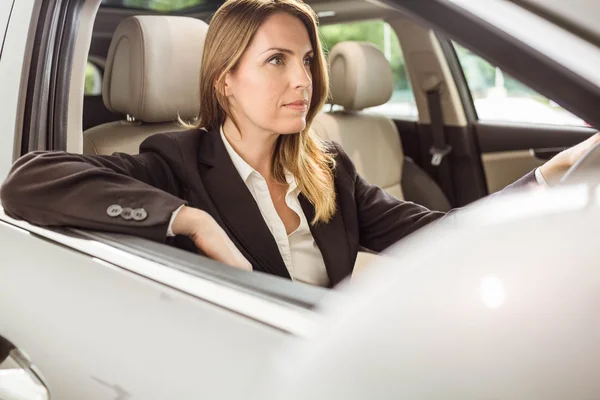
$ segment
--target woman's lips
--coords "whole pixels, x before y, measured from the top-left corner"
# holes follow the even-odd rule
[[[285,105],[285,107],[295,110],[300,111],[306,111],[308,108],[308,102],[304,101],[295,101],[297,102],[290,103]]]

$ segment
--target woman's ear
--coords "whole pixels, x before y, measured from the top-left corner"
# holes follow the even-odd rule
[[[224,98],[231,96],[231,80],[230,73],[226,73],[225,76],[215,80],[213,85],[216,93],[219,97]]]
[[[231,71],[227,72],[223,81],[223,93],[225,97],[231,97],[233,93],[232,94],[233,77]]]

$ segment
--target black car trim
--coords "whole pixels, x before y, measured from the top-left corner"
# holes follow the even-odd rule
[[[484,153],[513,151],[544,148],[563,148],[570,147],[586,139],[596,133],[596,129],[587,127],[518,123],[480,121],[474,124],[481,150]]]
[[[23,129],[21,141],[21,155],[31,151],[48,149],[48,110],[50,87],[50,80],[52,60],[55,56],[53,51],[56,40],[55,30],[58,24],[58,12],[61,1],[43,2],[39,13],[32,52],[23,119]]]

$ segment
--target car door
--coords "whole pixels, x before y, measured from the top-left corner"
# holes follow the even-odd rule
[[[49,230],[13,220],[0,212],[0,237],[3,243],[0,270],[0,334],[24,352],[35,366],[41,382],[45,382],[52,398],[110,399],[120,396],[149,399],[174,398],[180,399],[207,398],[239,399],[258,389],[257,384],[269,368],[274,353],[287,342],[310,333],[314,326],[313,312],[301,303],[315,301],[305,295],[320,290],[308,287],[300,296],[294,282],[263,275],[253,290],[247,276],[210,260],[159,244],[123,237],[111,238],[82,233]],[[0,380],[0,387],[8,385],[11,381]]]
[[[437,38],[457,93],[467,129],[460,135],[471,140],[479,158],[477,163],[471,162],[468,168],[473,174],[468,180],[459,169],[463,163],[452,162],[457,153],[450,156],[455,188],[467,190],[464,185],[480,184],[477,175],[482,176],[483,188],[482,194],[495,192],[537,167],[559,151],[575,144],[596,133],[599,120],[595,105],[599,95],[592,66],[596,63],[598,53],[593,41],[572,21],[568,24],[561,23],[559,19],[548,21],[545,14],[509,1],[495,0],[476,2],[465,0],[445,0],[426,2],[415,2],[400,0],[397,4],[431,30]],[[449,130],[450,141],[463,145],[465,141],[456,141],[457,135]],[[553,7],[565,7],[565,3],[553,3]]]
[[[59,399],[171,398],[178,399],[239,399],[255,395],[260,399],[261,381],[268,381],[267,373],[275,352],[286,343],[310,333],[316,324],[316,314],[313,309],[327,290],[268,275],[237,270],[198,255],[139,238],[74,230],[34,226],[6,215],[0,205],[0,396],[11,393],[11,399],[32,398],[32,393]],[[16,157],[33,150],[59,150],[68,148],[58,116],[67,109],[67,100],[52,90],[62,87],[59,79],[68,79],[68,67],[59,61],[70,59],[75,51],[76,30],[54,30],[49,27],[79,25],[82,30],[91,23],[89,15],[79,15],[94,7],[69,8],[72,1],[20,0],[14,4],[0,65],[3,86],[0,92],[0,115],[4,123],[0,135],[0,185]],[[41,32],[52,37],[47,42],[36,40]],[[60,42],[61,46],[47,45]]]
[[[470,115],[478,143],[488,192],[492,193],[500,190],[543,163],[559,152],[582,141],[597,132],[585,121],[566,110],[558,104],[528,87],[498,67],[456,43],[452,43],[454,52],[446,53],[450,57],[457,57],[459,63],[451,63],[456,69],[457,85],[464,88],[468,95],[463,97],[466,108],[471,109]]]

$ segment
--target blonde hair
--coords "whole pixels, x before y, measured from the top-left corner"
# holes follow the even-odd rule
[[[214,15],[210,23],[205,43],[201,72],[200,95],[201,105],[197,119],[192,123],[183,123],[188,128],[205,128],[209,130],[219,127],[224,123],[226,116],[232,116],[227,99],[224,94],[225,78],[228,72],[234,69],[262,23],[270,16],[278,12],[285,12],[301,20],[307,29],[313,49],[314,55],[311,67],[313,89],[311,103],[308,110],[305,129],[297,134],[280,135],[276,145],[272,167],[274,178],[281,183],[286,183],[285,174],[286,170],[293,174],[302,193],[315,208],[315,215],[311,223],[328,222],[336,212],[336,197],[334,185],[335,160],[328,147],[310,128],[312,122],[328,98],[329,79],[326,61],[321,46],[317,24],[317,16],[311,8],[300,0],[229,0],[222,5]]]

